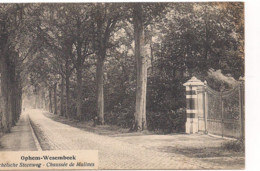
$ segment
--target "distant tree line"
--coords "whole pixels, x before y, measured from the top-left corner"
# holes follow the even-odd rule
[[[32,107],[41,108],[68,118],[90,121],[96,118],[98,124],[113,124],[128,128],[133,131],[149,130],[162,132],[183,131],[185,120],[185,92],[182,84],[193,76],[206,80],[209,69],[219,70],[237,79],[244,74],[244,3],[233,2],[231,3],[118,3],[52,4],[0,4],[0,42],[1,78],[0,107],[1,131],[8,132],[18,119],[21,112],[22,99],[34,101]],[[208,79],[208,83],[214,86],[214,82]]]

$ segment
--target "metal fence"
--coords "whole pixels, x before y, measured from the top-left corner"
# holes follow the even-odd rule
[[[244,86],[242,82],[230,91],[218,92],[212,89],[207,85],[205,87],[204,92],[205,90],[203,101],[203,106],[208,105],[205,109],[203,117],[199,117],[199,121],[203,119],[205,126],[205,130],[206,132],[218,135],[237,138],[244,137]]]
[[[229,137],[240,138],[244,138],[245,117],[244,108],[244,83],[243,79],[231,90],[218,92],[209,87],[206,82],[207,81],[203,82],[195,77],[193,77],[189,80],[183,84],[186,88],[186,109],[187,117],[185,125],[185,133],[191,134],[199,132],[209,133]]]

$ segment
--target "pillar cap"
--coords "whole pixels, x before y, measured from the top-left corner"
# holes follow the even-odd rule
[[[187,86],[203,86],[204,84],[201,80],[197,79],[194,75],[192,78],[182,85]]]

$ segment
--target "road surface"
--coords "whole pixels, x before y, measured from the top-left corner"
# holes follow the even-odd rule
[[[53,120],[45,116],[41,110],[28,110],[22,114],[18,123],[11,129],[11,133],[5,135],[0,138],[0,151],[22,151],[57,150],[98,150],[99,160],[99,169],[227,169],[227,165],[221,165],[214,162],[207,162],[203,161],[198,158],[191,158],[178,153],[173,152],[169,153],[151,148],[146,148],[150,145],[147,141],[145,146],[141,145],[143,137],[138,138],[138,141],[133,140],[130,144],[129,141],[124,141],[124,139],[118,139],[114,137],[99,135],[64,124]],[[151,141],[157,141],[151,138]]]
[[[79,129],[71,126],[54,121],[44,116],[42,111],[38,110],[30,110],[29,115],[31,122],[41,146],[42,150],[87,150],[87,149],[99,151],[99,169],[221,169],[221,166],[212,164],[208,164],[198,160],[189,158],[179,154],[169,156],[169,154],[148,149],[132,144],[118,140],[112,137],[105,136],[99,135],[85,131]]]
[[[37,151],[39,147],[37,148],[37,141],[34,137],[34,134],[29,121],[28,115],[29,114],[25,113],[21,115],[19,120],[15,126],[11,128],[11,132],[7,134],[5,134],[2,138],[1,136],[0,151]]]

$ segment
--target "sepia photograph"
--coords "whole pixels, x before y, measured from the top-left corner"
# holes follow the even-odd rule
[[[225,2],[125,2],[47,3],[0,3],[0,170],[78,169],[123,170],[172,170],[189,169],[210,170],[245,169],[245,30],[244,25],[245,19],[244,2]]]

